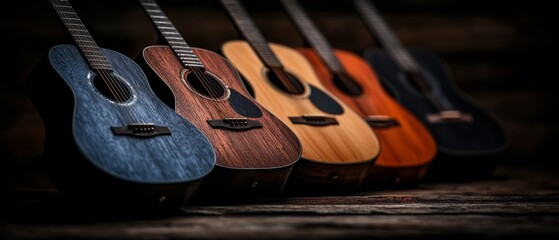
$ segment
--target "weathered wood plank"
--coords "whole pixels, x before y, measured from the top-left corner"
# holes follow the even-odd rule
[[[2,226],[0,236],[11,239],[176,239],[339,239],[372,238],[406,238],[420,236],[424,238],[438,238],[451,237],[460,239],[481,237],[485,239],[511,238],[516,239],[526,239],[530,238],[539,239],[546,238],[551,239],[559,234],[559,224],[557,216],[541,216],[519,217],[465,215],[394,216],[379,215],[370,216],[241,216],[225,217],[191,216],[149,221],[110,222],[84,224],[74,224],[58,225],[54,224],[40,225],[23,225],[11,224]]]
[[[177,214],[151,217],[142,215],[142,210],[138,209],[138,215],[126,215],[115,213],[103,215],[88,210],[94,206],[71,208],[54,190],[32,191],[1,199],[0,210],[0,239],[223,239],[296,239],[405,238],[470,239],[474,238],[491,239],[555,239],[559,234],[559,181],[556,168],[546,168],[522,166],[497,168],[494,179],[476,182],[444,183],[425,183],[414,189],[371,191],[363,191],[348,196],[302,196],[286,195],[281,197],[246,200],[221,199],[220,203],[199,201],[185,207]]]
[[[554,196],[546,197],[528,197],[520,196],[516,197],[488,196],[468,196],[456,195],[444,196],[440,195],[426,196],[401,195],[395,196],[384,196],[357,196],[335,197],[302,198],[286,199],[279,203],[257,204],[246,204],[223,206],[192,206],[181,208],[183,212],[188,214],[211,215],[331,215],[386,215],[399,214],[404,215],[447,214],[471,214],[494,215],[559,215],[559,197]]]

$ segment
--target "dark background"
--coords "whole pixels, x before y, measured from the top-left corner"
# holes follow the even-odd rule
[[[441,57],[449,66],[454,80],[459,87],[500,120],[510,140],[503,164],[526,165],[555,165],[555,139],[559,137],[557,97],[555,82],[559,81],[556,40],[558,40],[556,15],[550,1],[510,2],[471,0],[380,0],[375,2],[379,10],[405,46],[427,50]],[[26,95],[24,87],[27,75],[51,47],[65,42],[63,28],[48,1],[26,0],[3,3],[0,27],[3,42],[0,87],[0,186],[5,189],[42,187],[49,184],[42,171],[44,165],[41,159],[44,131],[42,123]],[[156,32],[136,0],[76,0],[71,2],[100,47],[116,50],[134,59],[143,48],[156,42]],[[217,51],[223,42],[240,37],[217,1],[159,0],[161,6],[191,46]],[[350,1],[338,0],[299,0],[334,47],[361,54],[365,49],[379,45],[364,26]],[[277,1],[245,0],[243,2],[268,40],[294,47],[301,46],[303,42]]]

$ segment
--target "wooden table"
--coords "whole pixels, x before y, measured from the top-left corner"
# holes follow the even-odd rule
[[[501,166],[496,169],[493,178],[476,182],[423,183],[413,189],[364,190],[351,195],[333,196],[288,196],[238,201],[222,199],[211,202],[196,201],[172,214],[161,216],[142,216],[142,209],[138,209],[138,215],[133,214],[124,216],[102,216],[70,207],[53,188],[34,191],[22,191],[3,198],[0,220],[0,239],[219,239],[366,239],[389,238],[490,239],[559,239],[559,168],[539,166]],[[89,206],[80,206],[85,210]]]

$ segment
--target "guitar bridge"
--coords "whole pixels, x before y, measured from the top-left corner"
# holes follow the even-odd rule
[[[113,134],[118,135],[126,135],[136,137],[152,137],[160,135],[171,135],[171,131],[168,127],[164,126],[158,126],[152,123],[133,123],[125,126],[117,127],[111,127]]]
[[[446,111],[442,111],[437,113],[427,114],[427,121],[434,124],[445,123],[470,123],[474,120],[472,115],[468,113],[463,113],[457,110],[448,110]]]
[[[289,118],[293,124],[303,124],[317,126],[337,125],[339,124],[335,118],[327,116],[321,115],[315,115],[305,114],[305,115],[298,117],[289,117]]]
[[[394,118],[389,116],[383,115],[370,115],[365,117],[365,119],[370,126],[374,128],[388,128],[394,126],[398,126],[399,122]]]
[[[224,119],[214,120],[207,120],[207,121],[213,129],[214,128],[218,128],[238,131],[245,130],[247,130],[255,128],[260,128],[264,127],[259,123],[261,122],[254,120],[250,120],[246,118],[222,118]]]

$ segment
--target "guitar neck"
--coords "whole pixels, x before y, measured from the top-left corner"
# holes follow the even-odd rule
[[[324,36],[313,23],[308,15],[304,11],[300,4],[295,0],[280,0],[280,1],[286,10],[288,14],[298,29],[305,39],[312,47],[332,72],[342,73],[345,70],[339,60],[334,53],[333,49],[328,42]]]
[[[190,68],[194,67],[199,68],[205,68],[205,66],[194,52],[189,46],[173,24],[156,2],[155,0],[140,0],[141,3],[146,13],[147,13],[151,20],[165,40],[171,47],[181,62],[184,66]]]
[[[225,9],[235,24],[238,30],[249,43],[253,49],[265,65],[271,68],[283,68],[282,64],[273,52],[264,37],[239,1],[235,0],[220,0]]]
[[[407,74],[408,79],[413,82],[437,110],[442,111],[453,109],[453,108],[449,103],[445,96],[433,92],[433,90],[426,80],[420,66],[410,54],[402,45],[398,40],[394,33],[390,29],[387,24],[373,5],[369,0],[352,0],[363,17],[365,23],[373,33],[380,41],[385,50],[392,58]]]
[[[69,3],[68,0],[51,0],[51,3],[65,26],[87,61],[92,68],[98,71],[101,70],[105,70],[112,71],[112,67],[100,50],[99,46],[95,42],[83,23],[79,18],[75,11]]]
[[[398,65],[407,72],[419,72],[419,66],[409,53],[403,46],[376,9],[374,5],[368,0],[353,0],[354,3],[358,11],[361,15],[365,23],[370,30],[380,42],[383,47]]]

